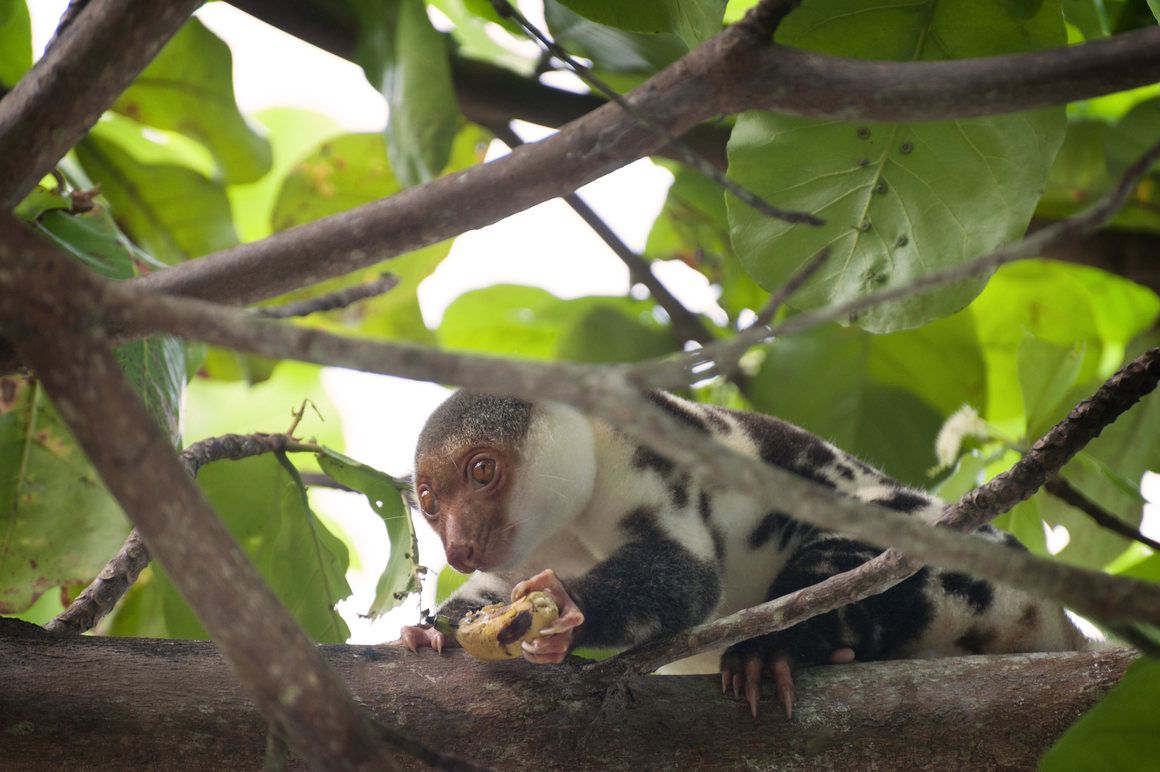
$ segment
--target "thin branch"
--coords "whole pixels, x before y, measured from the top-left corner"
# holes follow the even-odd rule
[[[634,108],[677,135],[723,112],[761,108],[796,114],[857,120],[929,120],[1007,112],[1100,95],[1160,80],[1160,28],[1151,28],[1067,48],[973,60],[906,63],[853,61],[760,44],[734,25],[626,96]],[[373,203],[248,244],[155,272],[134,282],[163,292],[246,304],[361,268],[492,223],[577,188],[662,146],[663,142],[615,105],[606,105],[572,123],[555,135],[489,163],[440,178]],[[753,67],[765,73],[754,79]]]
[[[186,21],[203,0],[177,0],[158,4],[148,13],[142,13],[140,0],[90,0],[41,59],[0,102],[0,196],[0,210],[10,211],[81,138]]]
[[[1047,492],[1086,515],[1098,526],[1130,540],[1143,544],[1156,552],[1160,552],[1160,543],[1146,536],[1137,529],[1109,512],[1062,477],[1058,475],[1047,480],[1044,487]]]
[[[632,280],[645,286],[659,306],[668,314],[674,330],[682,342],[691,340],[704,344],[713,338],[701,319],[686,308],[653,273],[650,264],[631,249],[583,199],[578,193],[569,193],[562,198],[620,259],[628,267]],[[505,124],[489,127],[495,136],[512,149],[522,146],[524,142],[513,129]]]
[[[255,313],[266,318],[279,319],[306,316],[316,313],[343,308],[372,297],[386,293],[399,284],[398,276],[385,272],[377,279],[352,286],[335,292],[304,300],[255,309]]]
[[[501,16],[512,19],[548,54],[565,64],[573,73],[627,113],[640,125],[649,129],[685,163],[716,183],[756,211],[772,218],[795,224],[821,225],[825,222],[814,214],[783,209],[774,206],[760,196],[729,178],[713,164],[693,151],[678,135],[643,111],[638,109],[628,100],[581,63],[534,25],[507,0],[492,0],[492,5]],[[777,5],[763,2],[762,6]],[[747,29],[739,25],[738,29]]]

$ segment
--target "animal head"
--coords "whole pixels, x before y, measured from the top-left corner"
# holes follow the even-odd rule
[[[516,566],[546,539],[576,517],[590,498],[595,472],[592,433],[586,419],[574,410],[552,403],[534,404],[514,398],[458,391],[431,415],[420,435],[416,450],[415,495],[420,512],[441,538],[448,561],[457,571],[492,570]]]

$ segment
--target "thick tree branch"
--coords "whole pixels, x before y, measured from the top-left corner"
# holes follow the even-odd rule
[[[1160,80],[1160,28],[1147,29],[1073,47],[984,59],[912,63],[854,61],[761,44],[735,25],[627,95],[632,106],[676,136],[718,113],[760,108],[802,115],[860,120],[928,120],[1001,113],[1094,96]],[[137,279],[138,283],[157,290],[232,303],[249,303],[367,266],[489,224],[548,199],[560,196],[661,147],[662,141],[615,105],[605,105],[568,125],[553,137],[525,146],[500,159],[447,176],[362,207]]]
[[[1074,720],[1096,704],[1121,677],[1132,656],[1128,651],[957,658],[820,667],[798,673],[800,695],[792,722],[769,710],[754,722],[745,705],[722,695],[710,676],[631,677],[610,693],[581,671],[575,659],[558,666],[530,666],[527,662],[480,663],[459,652],[412,654],[388,647],[326,646],[324,653],[368,710],[384,723],[399,724],[403,715],[416,740],[495,768],[548,770],[745,769],[757,758],[780,770],[855,769],[1030,769]],[[0,720],[7,727],[30,727],[4,736],[5,761],[22,769],[87,767],[113,769],[260,768],[265,745],[263,721],[243,698],[213,647],[203,642],[93,638],[6,638],[0,621]]]
[[[0,209],[8,211],[24,197],[82,137],[201,4],[203,0],[179,0],[159,4],[146,14],[138,0],[90,0],[39,62],[0,100],[0,195]]]
[[[39,260],[41,241],[7,214],[0,217],[0,328],[36,370],[58,410],[97,471],[217,643],[241,683],[279,735],[322,768],[393,769],[394,762],[364,714],[229,535],[123,377],[97,316],[101,301],[100,285],[92,282],[79,266],[53,253],[48,261]]]
[[[138,531],[135,527],[130,532],[122,546],[86,588],[57,616],[45,625],[45,629],[55,633],[78,635],[94,628],[101,619],[108,614],[134,583],[152,558]],[[219,460],[237,460],[270,452],[284,452],[298,450],[316,450],[316,446],[303,446],[287,435],[272,434],[235,435],[231,434],[198,441],[182,451],[179,456],[189,475],[194,478],[202,465]]]

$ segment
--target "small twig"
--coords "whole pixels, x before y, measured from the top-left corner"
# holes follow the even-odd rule
[[[53,633],[78,635],[94,628],[110,611],[136,581],[141,571],[149,564],[151,557],[136,528],[130,531],[119,551],[111,558],[93,581],[58,615],[44,626]],[[196,477],[200,468],[210,462],[221,460],[237,460],[270,452],[295,451],[315,452],[318,446],[299,442],[287,435],[269,434],[236,435],[230,434],[201,440],[182,451],[180,457],[190,475]]]
[[[713,339],[700,318],[688,310],[664,285],[653,273],[650,266],[643,257],[634,252],[578,194],[574,192],[562,196],[563,200],[576,212],[629,269],[632,280],[645,286],[658,304],[669,315],[674,330],[682,341],[694,341],[704,344]],[[513,149],[525,143],[512,128],[504,123],[488,127],[496,137]]]
[[[1160,552],[1160,543],[1146,536],[1137,529],[1109,512],[1062,477],[1057,475],[1046,482],[1044,488],[1047,492],[1088,516],[1100,527],[1147,546],[1156,552]]]
[[[813,214],[777,208],[760,197],[729,178],[714,165],[694,151],[676,135],[635,106],[541,31],[506,0],[492,0],[492,5],[500,15],[512,19],[550,55],[566,65],[571,71],[608,99],[618,105],[638,123],[654,133],[672,147],[681,160],[718,184],[755,210],[772,218],[796,224],[823,225],[824,221]]]
[[[385,272],[377,279],[313,298],[279,305],[253,309],[256,314],[264,317],[278,319],[306,316],[316,313],[343,308],[371,297],[384,294],[399,284],[398,276]]]

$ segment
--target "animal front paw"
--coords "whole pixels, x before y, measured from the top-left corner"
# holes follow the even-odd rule
[[[559,616],[550,626],[541,630],[540,636],[529,642],[525,641],[522,646],[525,659],[536,664],[554,664],[563,661],[573,644],[574,631],[584,622],[584,616],[552,569],[546,569],[533,577],[516,585],[512,592],[512,601],[516,600],[534,591],[542,591],[551,596],[559,610]]]
[[[444,634],[430,625],[417,626],[407,625],[400,630],[400,638],[389,645],[395,646],[402,645],[415,654],[419,648],[429,648],[433,649],[440,654],[447,640]]]

